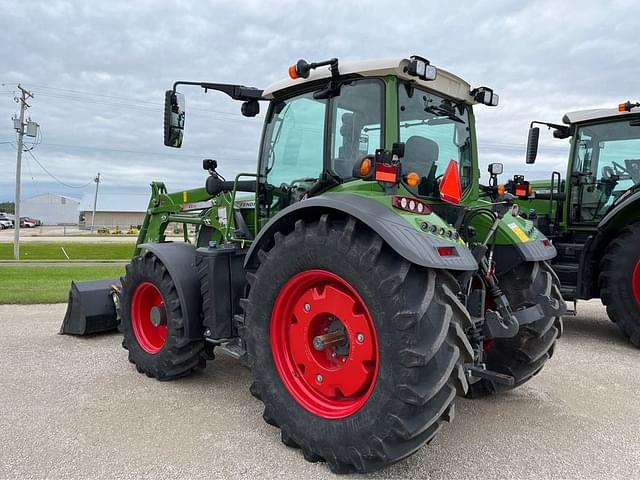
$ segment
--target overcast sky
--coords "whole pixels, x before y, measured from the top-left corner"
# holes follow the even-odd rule
[[[96,1],[86,2],[0,0],[0,103],[0,201],[15,198],[15,134],[11,117],[19,110],[13,93],[18,82],[35,93],[27,114],[41,125],[42,140],[31,152],[42,165],[63,182],[74,187],[88,184],[98,171],[103,174],[103,190],[146,192],[151,179],[164,180],[170,190],[200,186],[205,178],[200,159],[216,158],[224,175],[255,170],[262,115],[252,120],[240,116],[239,104],[220,94],[185,89],[188,119],[183,150],[162,146],[162,94],[176,79],[245,84],[261,88],[287,75],[287,67],[299,58],[316,61],[336,56],[342,61],[419,54],[477,86],[488,85],[501,95],[499,108],[476,107],[481,169],[494,160],[505,162],[505,174],[522,172],[531,177],[547,176],[552,169],[565,170],[567,140],[556,140],[543,132],[538,163],[533,167],[524,165],[524,147],[529,122],[534,119],[559,122],[565,111],[595,107],[613,107],[624,100],[639,100],[640,3],[636,1],[477,1],[275,2],[270,0],[223,2]],[[23,199],[36,193],[53,192],[80,197],[94,187],[68,188],[52,180],[28,153],[23,156]]]

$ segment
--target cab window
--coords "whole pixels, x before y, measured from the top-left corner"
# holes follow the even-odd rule
[[[583,126],[577,130],[571,197],[571,220],[578,223],[596,223],[600,221],[614,202],[627,190],[640,182],[640,126],[633,126],[628,120]]]
[[[324,129],[326,109],[326,101],[313,99],[313,93],[308,93],[300,96],[278,102],[273,104],[270,118],[266,127],[262,151],[263,159],[261,167],[268,184],[277,187],[289,188],[301,183],[315,183],[323,169],[324,135]]]
[[[417,187],[405,186],[416,195],[439,198],[438,184],[451,159],[456,160],[459,166],[462,186],[465,190],[472,182],[471,143],[468,106],[419,89],[407,84],[399,84],[399,140],[405,143],[405,154],[402,160],[403,173],[416,172],[421,180]]]
[[[352,177],[353,168],[363,157],[369,154],[374,154],[376,149],[382,148],[383,92],[383,82],[376,80],[359,80],[342,85],[339,96],[333,98],[331,104],[331,165],[334,172],[344,179]]]

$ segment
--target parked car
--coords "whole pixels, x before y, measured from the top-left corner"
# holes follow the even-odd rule
[[[0,215],[0,228],[3,229],[12,228],[15,226],[14,225],[13,221],[8,218],[4,215]]]
[[[37,226],[38,224],[37,220],[35,220],[29,217],[20,217],[20,224],[21,228],[33,228]]]

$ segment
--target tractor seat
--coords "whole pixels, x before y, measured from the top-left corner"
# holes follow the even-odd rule
[[[404,156],[402,160],[403,172],[407,173],[412,171],[417,173],[421,178],[429,176],[438,159],[439,153],[439,148],[437,143],[430,139],[419,136],[410,136],[405,143],[405,147]]]

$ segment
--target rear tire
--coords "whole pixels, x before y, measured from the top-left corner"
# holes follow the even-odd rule
[[[456,297],[457,283],[449,272],[423,268],[409,263],[388,247],[379,236],[352,219],[332,221],[327,214],[307,225],[298,219],[294,231],[286,234],[276,233],[274,247],[259,252],[260,264],[255,274],[249,274],[251,287],[246,304],[246,325],[239,330],[247,343],[248,358],[255,379],[250,391],[264,403],[264,420],[281,430],[282,441],[287,446],[301,448],[307,461],[326,461],[333,473],[369,472],[411,455],[434,436],[444,422],[452,419],[456,393],[465,394],[468,385],[461,364],[472,361],[472,349],[463,331],[471,325],[467,311]],[[305,317],[305,312],[324,311],[314,303],[316,298],[327,298],[338,290],[347,300],[336,303],[340,316],[332,310],[329,318],[344,322],[349,346],[358,341],[356,331],[371,331],[378,339],[368,352],[369,374],[376,367],[377,374],[365,378],[359,372],[362,389],[347,398],[343,393],[344,384],[332,383],[336,390],[321,393],[316,372],[318,368],[310,341],[313,334],[308,334],[304,350],[307,360],[289,363],[289,371],[278,366],[282,358],[299,359],[286,341],[274,341],[283,328],[296,329],[300,322],[308,333],[317,317]],[[298,310],[290,316],[281,307],[288,295],[310,278],[326,283],[310,287],[297,297],[291,297],[291,305],[305,305],[309,297],[308,310]],[[368,315],[373,325],[351,328],[356,322],[350,317]],[[356,358],[358,349],[341,352],[347,367]],[[328,407],[313,402],[317,400],[324,401]],[[352,304],[345,313],[344,304]],[[335,371],[345,368],[338,364]]]
[[[557,338],[562,330],[562,318],[549,316],[533,323],[522,326],[516,336],[512,338],[491,339],[485,340],[485,361],[487,369],[513,376],[516,383],[512,386],[502,385],[485,379],[470,385],[470,397],[479,397],[507,391],[523,385],[539,372],[553,355]],[[525,262],[499,278],[500,286],[507,297],[513,310],[535,304],[538,295],[549,291],[550,297],[561,305],[563,302],[560,291],[560,283],[557,276],[546,262]]]
[[[161,261],[153,254],[146,252],[145,256],[136,256],[126,268],[126,274],[122,279],[122,315],[123,347],[128,350],[129,360],[136,365],[138,371],[159,380],[170,380],[188,375],[203,362],[201,355],[204,347],[204,340],[192,341],[185,337],[183,313],[175,285],[169,273]]]
[[[600,265],[600,272],[599,282],[601,299],[606,308],[609,318],[616,323],[620,330],[631,342],[635,346],[640,348],[640,244],[638,240],[640,236],[640,222],[627,226],[618,237],[609,244]]]

